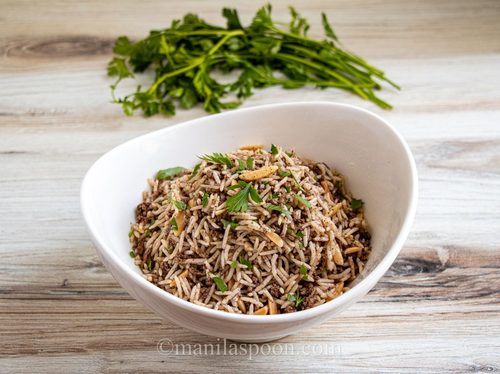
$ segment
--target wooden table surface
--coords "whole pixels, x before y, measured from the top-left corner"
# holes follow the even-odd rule
[[[344,44],[384,70],[404,88],[400,93],[388,90],[381,93],[396,109],[383,112],[372,104],[336,90],[319,91],[311,89],[289,91],[273,88],[257,92],[243,107],[267,103],[306,100],[329,100],[355,104],[380,114],[394,124],[408,142],[417,160],[420,183],[419,205],[414,227],[398,259],[380,282],[364,299],[321,326],[269,345],[282,354],[262,350],[255,355],[172,354],[156,347],[163,338],[179,344],[221,344],[214,338],[203,336],[162,320],[133,300],[114,280],[97,257],[82,222],[79,207],[79,187],[85,172],[99,156],[127,139],[205,114],[200,109],[181,111],[173,118],[124,117],[119,107],[111,104],[105,69],[114,39],[123,33],[138,39],[152,28],[161,28],[190,10],[199,13],[209,21],[221,21],[221,1],[56,1],[38,2],[3,0],[0,4],[0,261],[0,372],[65,372],[212,371],[361,372],[433,372],[500,371],[500,1],[327,1],[313,0],[292,2],[312,21],[311,36],[320,36],[319,11],[326,10]],[[247,22],[260,3],[232,1]],[[273,1],[276,17],[287,17],[286,1]]]

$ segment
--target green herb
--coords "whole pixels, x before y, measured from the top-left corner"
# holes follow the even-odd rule
[[[301,231],[297,231],[296,233],[296,237],[301,238],[305,237],[304,236],[304,233]]]
[[[129,239],[130,238],[134,235],[134,230],[132,226],[128,234]]]
[[[297,308],[301,305],[304,300],[304,297],[301,296],[299,291],[298,290],[296,295],[289,293],[287,295],[287,300],[295,303],[295,307]]]
[[[183,201],[180,201],[173,198],[169,198],[170,202],[179,210],[185,210],[187,206],[186,205]]]
[[[277,198],[279,197],[279,194],[276,192],[274,192],[271,194],[271,198],[274,198],[272,199]]]
[[[294,184],[300,191],[304,192],[304,191],[302,187],[299,183],[295,176],[292,173],[292,176]]]
[[[152,232],[148,229],[146,229],[144,233],[145,237],[150,237],[152,236]]]
[[[149,271],[152,271],[152,260],[150,259],[148,259],[147,263],[147,267]]]
[[[364,204],[363,200],[359,199],[355,199],[354,197],[351,201],[350,206],[353,211],[356,211],[360,209]]]
[[[129,254],[129,255],[131,258],[135,258],[135,256],[136,256],[134,251],[130,251]]]
[[[291,175],[291,173],[289,172],[278,172],[278,175],[281,177],[287,177]]]
[[[245,256],[240,255],[239,258],[239,263],[246,266],[249,270],[251,270],[253,266],[251,262],[244,257]]]
[[[310,202],[301,196],[297,194],[294,194],[295,198],[303,205],[308,208],[311,208],[312,206]]]
[[[280,206],[275,205],[271,204],[269,204],[268,206],[267,204],[267,209],[271,210],[272,211],[277,211],[281,213],[281,214],[286,216],[290,216],[290,212],[287,209]]]
[[[208,193],[204,192],[203,193],[202,200],[202,204],[203,208],[206,208],[208,204],[209,197]]]
[[[231,263],[230,267],[234,269],[237,268],[238,264],[238,261],[235,260],[234,259]]]
[[[229,289],[228,288],[226,284],[223,279],[217,276],[216,276],[212,278],[212,279],[216,285],[219,291],[224,292],[225,292]]]
[[[239,225],[237,224],[239,223],[230,221],[223,219],[222,220],[223,226],[226,229],[229,225],[230,227],[230,228],[234,229]]]
[[[308,279],[308,274],[307,267],[303,264],[302,264],[299,269],[299,273],[302,275],[302,279]]]
[[[196,167],[194,167],[192,172],[190,178],[191,179],[197,175],[201,166],[201,163],[199,163],[194,166]]]
[[[285,152],[289,157],[293,157],[294,156],[294,152],[292,151],[287,151]]]
[[[165,169],[157,171],[156,178],[158,180],[164,180],[172,177],[177,175],[181,173],[186,169],[182,167],[174,167],[172,168]]]
[[[249,169],[249,170],[253,169],[254,165],[254,158],[250,157],[248,157],[246,161],[247,169]]]
[[[199,158],[208,162],[210,162],[216,164],[226,165],[228,168],[232,168],[233,165],[230,159],[227,154],[218,153],[214,153],[211,155],[204,155],[200,157]]]
[[[209,24],[194,14],[186,14],[182,20],[174,20],[169,28],[151,31],[145,39],[133,42],[123,35],[116,40],[113,50],[115,57],[108,63],[108,75],[117,78],[111,87],[113,102],[121,104],[125,114],[130,115],[136,110],[141,110],[146,117],[157,114],[174,115],[177,105],[188,109],[201,102],[205,110],[212,113],[237,107],[241,101],[223,101],[229,94],[235,94],[240,100],[251,96],[256,88],[263,88],[276,85],[289,89],[311,86],[323,89],[332,87],[348,91],[385,109],[392,107],[374,94],[382,88],[381,83],[385,82],[399,89],[397,85],[385,77],[384,72],[369,64],[360,57],[346,50],[338,40],[326,16],[322,12],[322,23],[325,37],[322,41],[307,36],[308,22],[290,6],[291,21],[287,23],[273,20],[270,6],[270,4],[258,10],[249,26],[243,27],[236,10],[224,8],[222,13],[226,20],[226,27]],[[135,78],[134,73],[142,73],[148,70],[154,71],[154,80],[149,87],[137,87],[136,91],[120,98],[114,97],[117,86],[124,78]],[[216,70],[235,78],[227,83],[220,83],[211,75]]]
[[[271,144],[271,154],[273,155],[277,155],[279,152],[277,147],[273,144]]]
[[[178,227],[177,222],[175,218],[176,217],[172,217],[170,221],[169,222],[172,227],[172,228],[174,231],[178,231]]]
[[[288,186],[286,186],[285,189],[287,192],[288,193],[292,192],[291,191],[291,188]]]
[[[226,200],[226,207],[229,212],[246,212],[248,209],[248,202],[251,197],[254,202],[259,204],[262,200],[255,189],[253,188],[251,184],[241,181],[232,186],[228,187],[228,189],[233,189],[240,188],[240,191]]]
[[[240,159],[238,159],[238,165],[237,172],[241,172],[245,170],[246,170],[247,166],[246,162]]]

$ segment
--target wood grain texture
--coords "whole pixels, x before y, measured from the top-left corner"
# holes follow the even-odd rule
[[[176,355],[158,351],[157,344],[164,338],[180,344],[221,344],[215,338],[205,337],[163,321],[137,303],[112,279],[95,254],[80,218],[78,192],[85,171],[102,154],[122,141],[175,123],[205,115],[201,110],[181,111],[173,118],[124,117],[119,107],[111,105],[105,68],[114,38],[122,34],[141,38],[150,28],[161,27],[190,10],[200,13],[206,20],[221,21],[220,10],[224,2],[180,1],[33,2],[25,1],[1,1],[0,8],[0,248],[0,372],[198,372],[210,369],[228,373],[269,371],[304,372],[499,372],[500,368],[500,5],[499,1],[338,1],[314,0],[293,2],[312,22],[311,36],[320,36],[319,11],[327,11],[343,43],[381,68],[404,88],[399,94],[388,89],[381,95],[396,107],[388,113],[343,92],[307,89],[286,91],[275,88],[259,91],[243,105],[302,100],[330,100],[355,104],[379,113],[392,122],[408,142],[416,158],[420,182],[420,196],[416,220],[406,245],[388,273],[363,300],[321,326],[269,345],[288,349],[288,354],[226,355]],[[230,4],[240,9],[246,22],[259,4],[235,0]],[[277,16],[285,17],[288,1],[272,1]],[[324,348],[322,353],[308,354],[308,350]]]

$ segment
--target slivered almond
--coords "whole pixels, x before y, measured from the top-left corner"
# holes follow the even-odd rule
[[[333,198],[329,188],[328,185],[328,183],[324,180],[320,183],[324,190],[326,194],[333,203]]]
[[[336,285],[334,291],[326,296],[326,300],[329,301],[330,301],[337,297],[342,293],[344,286],[344,282],[342,281]]]
[[[257,310],[252,314],[256,315],[267,315],[268,311],[268,306],[266,306]]]
[[[271,301],[270,300],[268,304],[269,308],[269,315],[278,314],[277,304],[275,302]]]
[[[347,254],[345,255],[355,253],[361,251],[361,248],[360,247],[352,246],[354,247],[350,247],[346,249],[345,249],[344,253]]]
[[[181,234],[184,229],[184,218],[185,216],[184,211],[179,211],[176,216],[175,219],[177,226],[178,230],[177,230],[173,233],[177,236],[179,236]]]
[[[190,273],[189,272],[187,269],[177,276],[180,278],[181,277],[188,277],[186,276]],[[174,287],[176,286],[176,282],[175,279],[171,279],[173,280],[170,280],[169,285],[170,287]]]
[[[256,170],[248,171],[241,174],[240,174],[239,178],[245,181],[251,181],[259,179],[264,178],[274,173],[278,170],[278,166],[272,165],[274,166],[265,166]]]
[[[263,146],[263,145],[245,145],[238,148],[241,150],[256,150],[265,148]]]
[[[334,259],[335,264],[339,265],[343,265],[344,264],[344,260],[339,248],[338,245],[335,245],[334,248],[333,261]]]
[[[240,299],[238,299],[237,302],[237,304],[239,308],[242,312],[246,314],[246,308],[244,302]]]
[[[335,215],[342,206],[342,203],[337,203],[335,206],[330,209],[329,214],[331,216]]]
[[[191,208],[195,206],[195,201],[194,199],[190,199],[188,202],[188,206]]]
[[[267,238],[268,238],[272,241],[279,247],[283,247],[284,243],[281,237],[275,233],[273,232],[267,232],[266,234]]]

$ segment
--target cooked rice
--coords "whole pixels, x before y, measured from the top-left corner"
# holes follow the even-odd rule
[[[228,155],[234,168],[203,160],[195,176],[190,169],[165,180],[152,179],[148,181],[151,190],[143,193],[143,202],[136,208],[136,222],[131,228],[130,239],[136,263],[150,282],[180,298],[210,308],[233,313],[256,314],[288,313],[313,307],[331,300],[345,292],[349,283],[362,271],[370,252],[370,235],[367,229],[362,208],[351,209],[352,198],[345,188],[343,176],[321,163],[308,161],[278,147],[276,155],[257,146],[246,146]],[[238,171],[239,160],[246,161],[250,156],[254,159],[251,176],[259,179],[249,181],[263,200],[258,204],[252,199],[248,199],[248,210],[241,212],[229,212],[225,200],[242,189],[228,189],[247,175],[248,170]],[[271,204],[286,210],[285,214],[267,207]],[[183,202],[187,207],[181,210],[174,204],[174,200]],[[223,293],[220,288],[221,279],[228,289]],[[222,219],[238,224],[224,226]],[[208,198],[204,207],[202,201],[205,193]],[[310,203],[301,203],[296,194]]]

